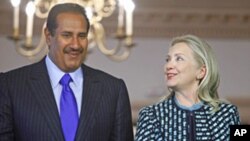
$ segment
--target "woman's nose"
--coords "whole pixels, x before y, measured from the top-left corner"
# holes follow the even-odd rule
[[[167,62],[166,61],[165,68],[167,70],[172,69],[174,66],[173,62],[170,60]]]

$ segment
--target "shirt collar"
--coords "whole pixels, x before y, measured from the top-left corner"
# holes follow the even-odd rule
[[[61,71],[52,61],[49,57],[48,55],[47,55],[45,60],[47,68],[51,83],[52,87],[55,88],[58,84],[59,86],[59,82],[61,78],[62,78],[65,73],[66,72]],[[69,74],[71,77],[73,81],[73,83],[76,87],[77,86],[81,83],[77,83],[80,82],[83,77],[82,70],[80,66],[76,71],[69,73]]]

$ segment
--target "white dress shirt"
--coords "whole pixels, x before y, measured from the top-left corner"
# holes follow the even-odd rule
[[[50,79],[51,84],[56,102],[59,113],[60,113],[60,102],[62,87],[59,82],[65,73],[58,68],[47,55],[45,60],[48,72]],[[84,78],[83,77],[83,73],[81,67],[76,70],[76,71],[69,73],[73,81],[69,84],[71,88],[74,93],[76,99],[78,110],[78,114],[80,115],[82,99],[83,91],[83,82]]]

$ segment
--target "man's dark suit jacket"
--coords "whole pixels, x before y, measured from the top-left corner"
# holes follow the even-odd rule
[[[24,67],[5,73],[0,74],[0,141],[64,141],[58,109],[54,97],[45,63],[45,58],[43,60],[37,63]],[[127,89],[123,81],[101,71],[82,65],[83,75],[84,73],[83,95],[82,106],[77,133],[75,141],[133,141],[133,134],[131,114],[131,109]]]

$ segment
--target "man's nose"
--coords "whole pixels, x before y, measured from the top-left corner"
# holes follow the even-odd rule
[[[78,48],[80,43],[80,42],[78,38],[79,37],[73,37],[71,43],[72,47],[74,48]]]

